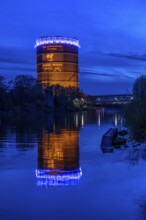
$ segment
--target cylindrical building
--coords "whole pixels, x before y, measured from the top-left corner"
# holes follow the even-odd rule
[[[36,41],[37,53],[37,77],[41,84],[46,87],[52,85],[56,85],[58,84],[64,87],[78,87],[78,54],[79,42],[78,40],[74,38],[60,37],[50,37],[46,36],[48,37],[43,37],[39,39]]]

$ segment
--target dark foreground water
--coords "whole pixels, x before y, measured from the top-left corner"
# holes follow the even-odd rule
[[[112,153],[101,153],[100,144],[102,135],[108,128],[117,126],[123,128],[123,121],[120,113],[114,111],[110,111],[97,110],[96,112],[73,114],[65,116],[50,116],[47,120],[42,121],[38,118],[34,120],[20,120],[8,122],[6,119],[1,119],[0,128],[0,220],[42,220],[57,220],[61,219],[68,220],[93,219],[100,220],[129,220],[146,219],[146,159],[145,154],[139,154],[135,157],[129,157],[131,150],[126,148],[116,150]]]

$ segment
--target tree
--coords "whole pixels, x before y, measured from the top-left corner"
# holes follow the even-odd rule
[[[133,94],[134,98],[130,105],[127,108],[125,113],[127,125],[129,126],[133,134],[135,140],[140,141],[146,140],[146,76],[142,75],[136,79],[133,85]]]
[[[36,79],[31,76],[27,75],[18,75],[13,82],[12,97],[14,105],[18,105],[22,107],[23,106],[27,103],[31,102],[31,94],[32,96],[31,92],[32,88],[36,85]]]
[[[136,79],[133,86],[133,90],[134,102],[139,106],[141,106],[146,105],[146,75],[142,75]]]
[[[8,89],[5,78],[2,76],[0,76],[0,111],[5,111],[6,110],[7,112],[8,107],[7,103],[8,101],[7,96],[9,95],[7,93]]]

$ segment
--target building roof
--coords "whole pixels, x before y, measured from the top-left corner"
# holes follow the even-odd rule
[[[43,36],[45,37],[41,37],[38,39],[36,41],[35,47],[37,47],[41,45],[52,44],[66,44],[75,46],[80,47],[79,41],[75,38],[64,37],[58,36],[52,36],[54,37],[47,36]]]

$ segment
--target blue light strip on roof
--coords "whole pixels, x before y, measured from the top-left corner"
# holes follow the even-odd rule
[[[44,37],[40,38],[36,40],[36,44],[35,47],[37,47],[41,45],[50,44],[67,44],[76,46],[80,48],[79,41],[77,39],[64,37]]]

